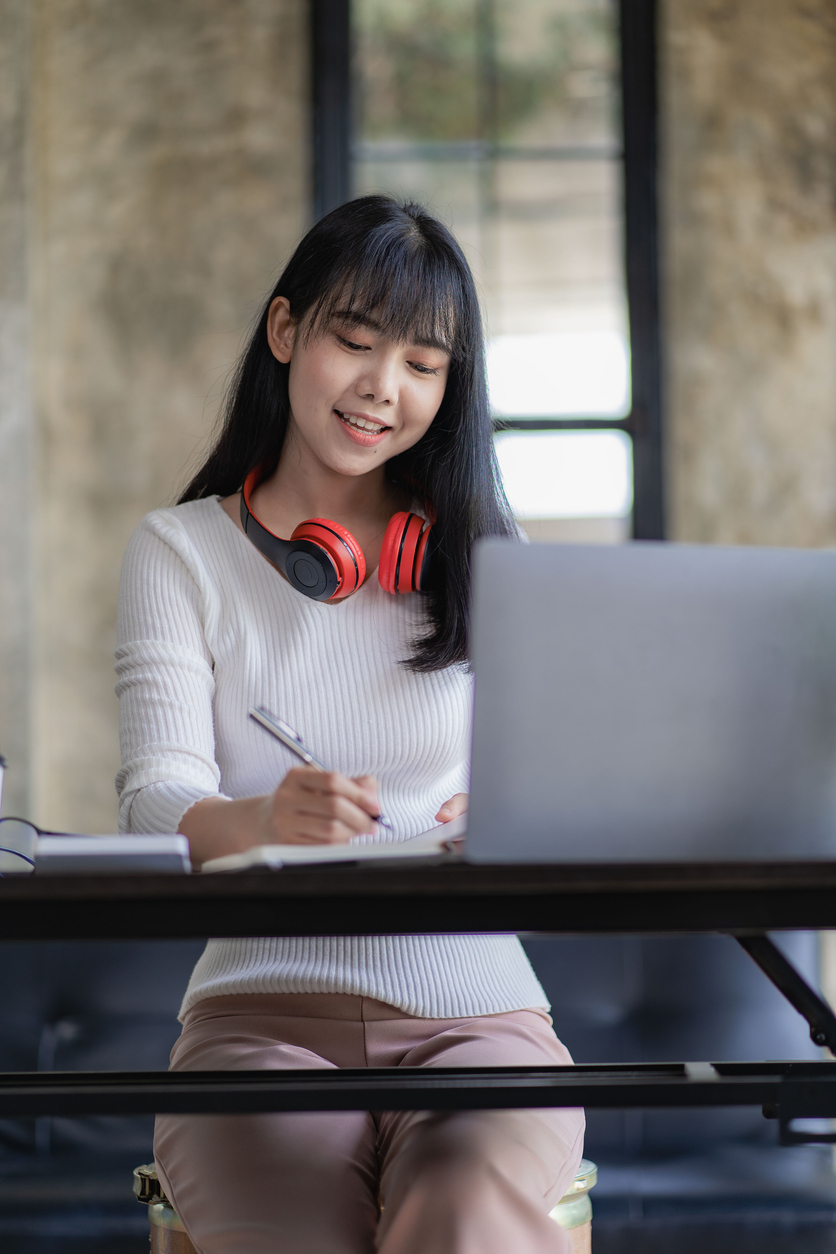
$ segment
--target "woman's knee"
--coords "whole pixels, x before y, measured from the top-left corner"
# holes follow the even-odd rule
[[[390,1142],[384,1161],[382,1191],[385,1198],[387,1181],[403,1172],[413,1177],[430,1176],[442,1187],[464,1187],[466,1178],[477,1180],[487,1175],[512,1180],[526,1191],[545,1197],[560,1189],[574,1174],[581,1156],[584,1124],[582,1110],[488,1111],[445,1113],[420,1112],[402,1119]]]

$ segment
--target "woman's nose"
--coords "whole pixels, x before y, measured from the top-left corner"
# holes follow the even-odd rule
[[[373,364],[369,363],[356,385],[358,395],[377,404],[393,404],[397,397],[397,381],[394,363],[382,361]]]

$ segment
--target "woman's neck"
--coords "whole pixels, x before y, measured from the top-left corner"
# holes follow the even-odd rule
[[[276,530],[271,523],[277,523],[277,534],[288,535],[300,521],[314,517],[324,517],[334,519],[353,532],[375,531],[386,523],[396,509],[408,507],[403,491],[387,479],[384,465],[363,476],[347,476],[323,467],[306,465],[306,459],[294,456],[294,449],[284,453],[274,474],[256,489],[253,499],[258,515],[271,530]]]
[[[276,535],[287,539],[302,521],[315,517],[332,519],[350,531],[362,548],[366,560],[367,576],[378,566],[384,531],[393,513],[410,508],[411,500],[408,492],[387,479],[384,465],[363,476],[346,476],[319,466],[312,467],[291,448],[284,450],[276,471],[255,489],[250,498],[253,511],[264,526]],[[240,529],[239,498],[238,494],[221,502],[224,510]]]

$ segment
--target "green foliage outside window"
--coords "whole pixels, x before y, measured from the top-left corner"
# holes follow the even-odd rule
[[[355,38],[362,90],[359,106],[360,136],[365,140],[440,143],[486,140],[500,144],[611,143],[616,132],[616,34],[613,0],[355,0]]]

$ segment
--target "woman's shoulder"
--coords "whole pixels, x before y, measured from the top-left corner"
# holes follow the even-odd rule
[[[220,505],[220,499],[216,494],[210,497],[184,502],[176,505],[159,507],[146,514],[138,527],[158,532],[171,528],[192,533],[200,533],[215,528],[224,515]]]
[[[164,567],[183,564],[195,575],[212,567],[235,565],[234,554],[227,551],[236,544],[235,525],[222,509],[216,496],[149,511],[137,526],[127,546],[126,561],[128,565],[135,561]]]
[[[154,537],[179,551],[184,543],[199,548],[216,540],[218,536],[223,534],[230,521],[221,509],[217,495],[166,507],[159,507],[146,514],[135,530],[133,538]]]

